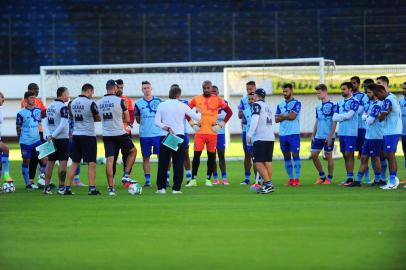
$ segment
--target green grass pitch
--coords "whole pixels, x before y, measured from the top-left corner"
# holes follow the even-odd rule
[[[282,161],[275,161],[273,179],[277,189],[274,194],[258,195],[239,185],[243,174],[242,162],[228,162],[228,169],[231,186],[204,187],[202,180],[198,181],[200,186],[190,189],[183,188],[184,195],[155,195],[155,189],[144,189],[142,196],[131,196],[119,186],[116,198],[107,196],[103,165],[98,165],[98,187],[104,195],[96,197],[86,196],[87,188],[74,188],[75,196],[65,197],[56,195],[45,196],[39,191],[28,192],[24,190],[19,170],[20,161],[11,161],[11,173],[16,179],[17,191],[13,194],[0,194],[0,269],[216,269],[405,269],[404,249],[406,245],[406,189],[385,191],[365,186],[351,189],[337,186],[337,182],[344,177],[343,160],[336,160],[335,184],[330,186],[314,186],[313,182],[317,175],[310,161],[302,161],[302,187],[294,188],[284,186],[286,179]],[[134,170],[135,179],[142,179],[141,165],[137,163]],[[206,167],[202,161],[199,179],[203,179]],[[404,166],[400,166],[399,177],[406,177]],[[82,178],[86,183],[86,167],[82,166]],[[403,160],[399,158],[399,165],[403,165]],[[156,172],[154,163],[152,172]]]

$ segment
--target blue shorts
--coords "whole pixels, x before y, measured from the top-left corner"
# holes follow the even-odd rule
[[[226,141],[225,134],[217,134],[217,144],[216,149],[219,150],[224,150],[226,147]]]
[[[243,148],[244,152],[248,153],[248,147],[246,137],[246,131],[243,131],[242,134],[242,140]],[[252,145],[251,147],[251,152],[252,150]]]
[[[140,137],[140,143],[142,155],[144,157],[150,157],[152,153],[154,154],[158,154],[160,145],[161,136],[157,136],[155,137]]]
[[[400,135],[385,135],[387,136],[383,136],[383,151],[386,153],[396,152],[397,150],[397,146],[399,139]]]
[[[280,136],[279,138],[281,151],[284,153],[289,152],[295,153],[299,153],[300,151],[300,135],[298,134],[295,134],[293,135]]]
[[[406,135],[402,135],[402,147],[404,155],[405,157],[406,155]]]
[[[315,138],[311,143],[311,150],[312,152],[321,151],[323,148],[325,152],[332,152],[334,148],[334,143],[335,139],[333,137],[331,146],[328,146],[326,139],[321,139]]]
[[[382,152],[383,140],[379,139],[365,139],[364,143],[362,147],[362,155],[364,156],[375,157],[380,156],[381,150]]]
[[[189,147],[190,142],[189,135],[190,134],[186,133],[184,135],[183,147],[184,149],[188,149]]]
[[[37,142],[31,145],[21,144],[20,145],[21,152],[22,158],[29,159],[30,159],[33,157],[38,156],[38,153],[35,148],[43,143],[41,141],[37,141]]]
[[[356,144],[356,151],[362,151],[363,146],[364,142],[366,139],[365,140],[366,129],[358,129],[357,139]]]
[[[357,136],[340,136],[339,138],[340,150],[342,153],[347,152],[354,152],[356,147]]]

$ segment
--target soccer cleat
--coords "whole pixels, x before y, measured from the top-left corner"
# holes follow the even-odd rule
[[[271,185],[266,185],[266,184],[262,186],[257,192],[259,194],[266,194],[271,193],[275,191],[274,187]]]
[[[123,184],[127,183],[134,184],[138,182],[130,178],[130,176],[123,176],[122,179],[121,178]]]
[[[324,180],[320,178],[316,180],[314,184],[324,184],[325,180]]]
[[[88,195],[101,195],[101,193],[97,190],[91,190],[93,191],[90,191],[89,190]]]
[[[43,194],[48,195],[52,195],[53,194],[50,189],[45,189],[43,192]]]
[[[58,189],[57,194],[62,195],[64,195],[65,189]]]
[[[388,183],[387,185],[379,187],[381,188],[379,189],[388,190],[397,189],[398,185],[394,184],[392,184]]]
[[[151,186],[151,181],[146,181],[144,185],[144,187],[151,187],[152,185]]]
[[[300,186],[300,180],[298,179],[293,179],[293,183],[292,186]]]
[[[248,179],[243,180],[241,183],[240,181],[240,185],[249,185],[250,184],[250,180]]]
[[[222,185],[230,185],[229,181],[227,179],[223,179],[222,181]]]
[[[261,187],[261,185],[257,183],[254,184],[250,186],[250,189],[254,191],[258,191]]]
[[[211,187],[213,185],[211,181],[207,179],[205,182],[205,186]]]
[[[294,179],[289,179],[288,183],[285,185],[290,186],[294,186]]]
[[[220,183],[220,181],[218,180],[214,180],[213,183],[213,185],[219,185]]]
[[[74,195],[74,193],[70,190],[65,190],[63,194],[64,195]]]
[[[172,190],[172,194],[178,195],[183,193],[181,192],[183,191],[178,190]]]
[[[401,182],[401,183],[406,185],[406,179],[402,181]]]
[[[361,187],[361,182],[357,181],[354,181],[349,184],[344,186],[349,187]]]
[[[331,180],[327,179],[323,182],[323,185],[330,185],[331,184]]]
[[[32,190],[33,189],[38,189],[39,188],[35,183],[31,183]]]
[[[197,186],[197,184],[196,179],[191,179],[193,180],[189,180],[191,181],[184,186],[186,187],[192,187]]]
[[[154,193],[159,194],[166,194],[166,189],[162,188],[163,189],[159,189]]]
[[[353,181],[353,179],[352,178],[348,178],[348,179],[344,181],[339,184],[341,186],[345,186],[350,185]]]
[[[115,190],[109,190],[109,191],[108,195],[111,196],[116,196]]]
[[[78,180],[74,180],[74,186],[83,187],[89,186],[80,181],[80,179]]]
[[[28,191],[33,190],[32,186],[33,185],[29,184],[27,185],[26,185],[25,189]]]

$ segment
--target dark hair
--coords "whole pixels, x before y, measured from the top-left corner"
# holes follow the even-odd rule
[[[291,83],[287,83],[283,85],[282,89],[289,88],[293,90],[293,85]]]
[[[343,82],[340,86],[340,87],[343,86],[347,86],[347,88],[353,90],[354,88],[353,84],[350,82]]]
[[[57,97],[61,97],[62,95],[67,89],[66,87],[59,87],[56,92]]]
[[[116,82],[116,84],[121,84],[119,85],[124,84],[123,80],[122,79],[118,79],[114,82]]]
[[[27,88],[27,90],[32,90],[30,91],[34,90],[38,90],[39,88],[37,84],[35,83],[30,83]]]
[[[215,85],[213,85],[212,88],[218,90],[218,87]]]
[[[364,86],[366,83],[368,85],[372,83],[374,83],[373,79],[367,78],[369,79],[365,79],[363,82]]]
[[[386,84],[390,85],[389,84],[389,78],[386,76],[379,76],[381,77],[377,77],[376,80],[380,80],[386,82]]]
[[[171,87],[169,91],[169,99],[175,99],[179,96],[181,95],[181,88],[178,86],[171,86]]]
[[[367,89],[373,91],[373,90],[376,86],[378,84],[376,84],[372,82],[372,83],[367,84],[366,87]]]
[[[402,89],[404,87],[406,87],[406,83],[405,81],[402,85]]]
[[[147,85],[151,85],[152,84],[148,81],[142,81],[142,85],[149,84]]]
[[[94,88],[93,85],[89,84],[91,83],[87,83],[83,85],[81,91],[84,92],[85,92],[90,89],[91,90],[95,89]]]
[[[359,85],[360,83],[360,77],[356,76],[354,76],[350,78],[350,81],[355,80]]]
[[[174,86],[179,87],[181,87],[177,84],[172,84],[171,87],[176,87]]]
[[[255,81],[249,81],[245,84],[247,85],[251,85],[256,86],[256,85]]]
[[[324,84],[320,84],[316,86],[315,89],[316,90],[327,91],[327,86]]]
[[[24,94],[24,99],[27,99],[32,96],[36,96],[35,92],[33,91],[28,90],[28,92],[27,90]]]
[[[376,95],[376,93],[382,92],[386,92],[385,87],[381,85],[375,84],[373,88],[374,89],[370,89],[373,91],[374,95]]]

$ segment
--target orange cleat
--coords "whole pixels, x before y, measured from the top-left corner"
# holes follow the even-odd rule
[[[327,179],[323,182],[323,185],[330,185],[331,184],[331,180]]]
[[[320,177],[319,180],[318,178],[314,184],[323,184],[324,182]]]

